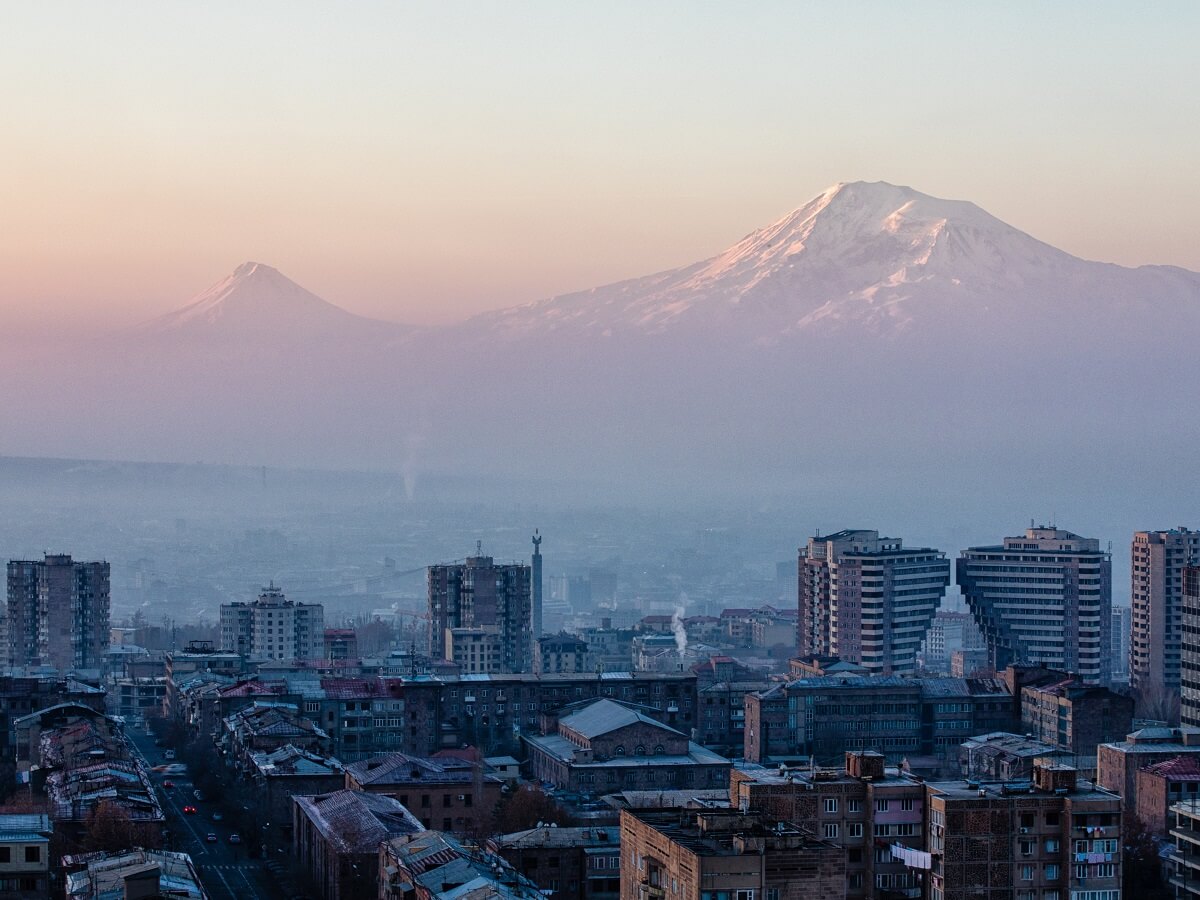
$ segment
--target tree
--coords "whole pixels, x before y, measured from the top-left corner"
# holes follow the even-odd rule
[[[1142,820],[1135,815],[1126,813],[1123,831],[1123,863],[1122,867],[1123,893],[1130,897],[1136,896],[1141,900],[1166,900],[1171,895],[1164,882],[1158,841]]]
[[[92,810],[88,818],[86,833],[82,842],[84,849],[91,851],[116,851],[141,846],[143,842],[143,829],[134,822],[127,811],[121,805],[108,801],[103,801]]]
[[[530,829],[541,823],[564,826],[572,824],[571,816],[552,798],[535,785],[525,784],[502,801],[497,808],[494,824],[495,833],[503,834]]]
[[[1178,689],[1171,689],[1161,683],[1144,685],[1135,693],[1136,714],[1141,718],[1162,721],[1171,726],[1178,725],[1180,720],[1180,694]]]

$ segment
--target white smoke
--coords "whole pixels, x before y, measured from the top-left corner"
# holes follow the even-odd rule
[[[674,636],[679,656],[682,660],[687,648],[688,640],[687,633],[682,620],[685,610],[683,606],[677,606],[672,617],[671,625],[671,629]]]

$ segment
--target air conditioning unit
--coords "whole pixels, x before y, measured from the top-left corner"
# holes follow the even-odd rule
[[[461,794],[456,798],[460,801],[465,801],[467,795]]]
[[[1028,827],[1022,827],[1018,830],[1020,834],[1028,834],[1030,830]]]

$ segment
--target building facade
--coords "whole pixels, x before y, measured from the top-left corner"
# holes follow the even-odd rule
[[[880,538],[877,531],[849,530],[810,540],[799,556],[799,653],[831,655],[860,664],[874,674],[902,674],[917,671],[917,655],[950,580],[950,563],[941,552],[930,548],[904,549],[900,539]]]
[[[1022,536],[1004,538],[1002,545],[973,547],[963,551],[957,563],[957,580],[986,641],[992,667],[998,670],[1014,663],[1041,665],[1076,674],[1089,683],[1105,683],[1108,677],[1111,612],[1111,561],[1108,554],[1100,550],[1098,539],[1085,538],[1058,528],[1030,527]]]
[[[1139,531],[1134,534],[1131,546],[1131,629],[1128,664],[1131,687],[1141,695],[1161,691],[1178,692],[1180,683],[1181,638],[1183,626],[1182,595],[1183,568],[1200,563],[1200,533],[1181,527],[1166,531]]]
[[[430,566],[427,573],[430,626],[430,657],[436,660],[453,660],[456,646],[465,647],[465,659],[470,665],[472,643],[497,658],[481,660],[476,655],[475,668],[467,671],[506,673],[532,672],[533,663],[531,571],[529,566],[517,564],[498,564],[490,557],[478,555],[456,564]],[[491,640],[469,641],[470,631],[457,640],[450,632],[457,629],[466,629],[493,636]]]
[[[110,566],[106,561],[75,562],[70,555],[48,555],[41,561],[9,561],[7,569],[7,653],[9,667],[50,665],[63,672],[101,668],[109,644]]]
[[[220,620],[222,649],[237,653],[244,657],[282,660],[323,658],[325,654],[323,605],[288,601],[283,592],[272,584],[261,592],[256,601],[247,604],[239,601],[220,605]]]
[[[1188,566],[1182,573],[1183,586],[1181,599],[1182,607],[1180,709],[1180,722],[1182,726],[1200,727],[1200,567]]]
[[[621,900],[663,900],[680,897],[706,900],[841,900],[846,896],[845,851],[836,844],[815,837],[797,826],[762,814],[728,809],[697,810],[677,809],[621,810]]]

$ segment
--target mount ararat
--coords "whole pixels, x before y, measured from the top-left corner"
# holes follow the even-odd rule
[[[1018,479],[1038,497],[1073,496],[1122,480],[1122,491],[1146,487],[1133,473],[1150,453],[1160,470],[1193,472],[1200,425],[1194,406],[1200,366],[1200,274],[1167,266],[1124,267],[1079,259],[1015,229],[968,202],[944,200],[885,183],[839,184],[712,258],[680,268],[477,316],[455,325],[423,329],[357,317],[318,298],[267,265],[246,263],[186,308],[67,355],[37,376],[10,371],[0,413],[34,424],[0,444],[0,452],[136,459],[204,460],[307,466],[474,472],[486,476],[586,478],[625,498],[649,488],[826,491],[853,490],[884,505],[897,501],[896,483],[955,485],[958,491],[983,491],[989,482]]]

